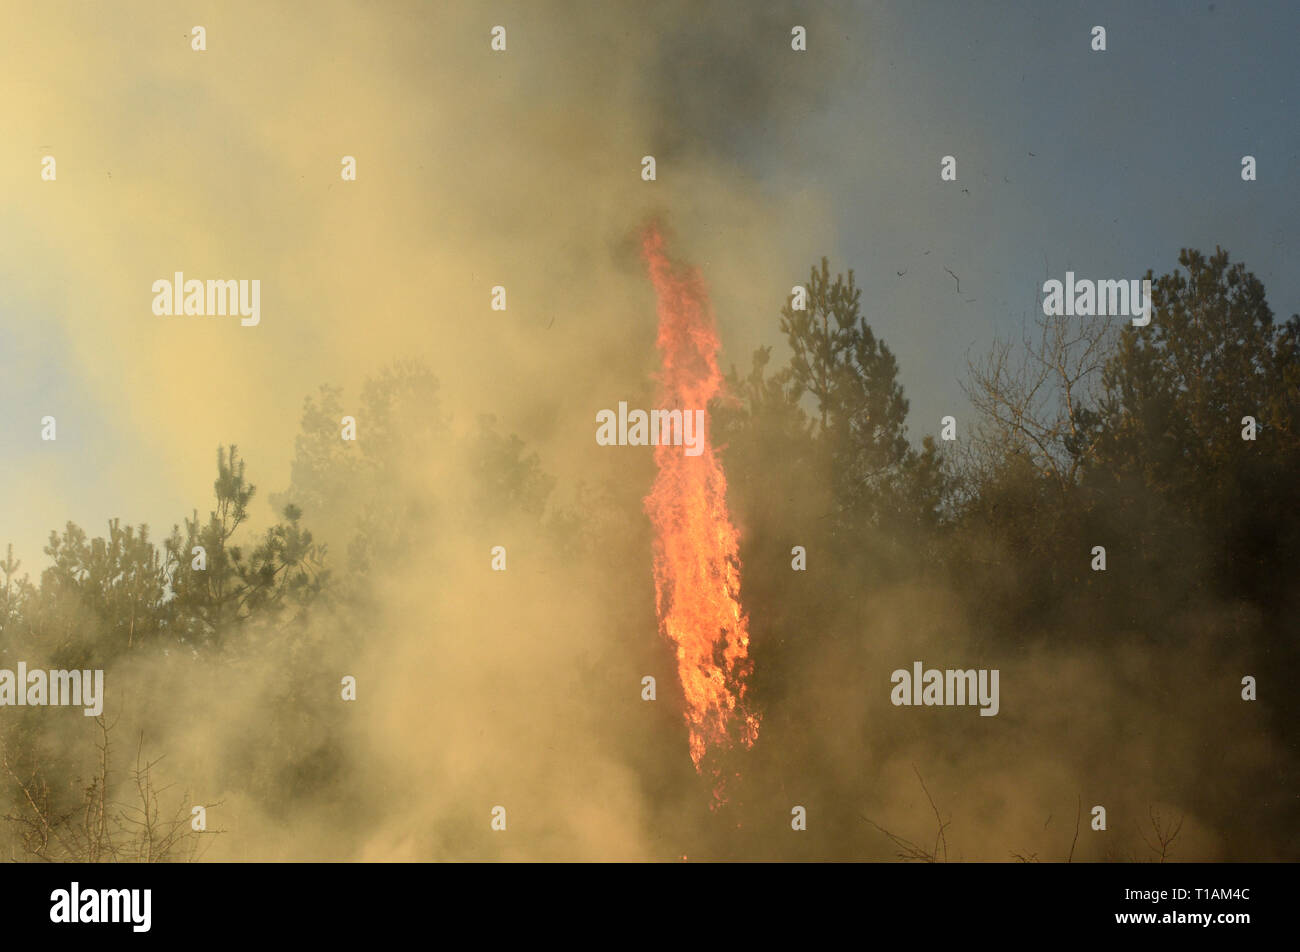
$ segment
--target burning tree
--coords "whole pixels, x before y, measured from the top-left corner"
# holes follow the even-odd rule
[[[725,474],[709,440],[707,411],[702,454],[692,457],[661,441],[655,450],[658,475],[644,505],[656,531],[653,564],[660,631],[674,644],[686,705],[690,755],[700,771],[710,748],[724,748],[735,735],[746,748],[756,740],[760,719],[745,709],[746,679],[750,673],[748,621],[741,607],[738,535],[727,511]],[[676,270],[665,254],[663,238],[656,229],[648,230],[642,245],[658,300],[658,345],[663,361],[659,377],[661,406],[688,411],[705,409],[719,393],[724,380],[717,364],[718,338],[703,284],[697,272]],[[714,792],[722,800],[721,783]]]

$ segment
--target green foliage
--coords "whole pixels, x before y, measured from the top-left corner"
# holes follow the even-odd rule
[[[980,418],[963,465],[931,438],[910,442],[897,360],[864,318],[853,272],[832,277],[826,258],[810,271],[806,312],[784,306],[778,322],[790,355],[782,367],[763,346],[712,409],[713,436],[724,456],[730,507],[741,528],[744,606],[751,619],[755,697],[776,712],[764,734],[797,743],[824,706],[822,689],[857,692],[872,647],[859,637],[876,589],[902,582],[948,587],[986,640],[1015,651],[1036,640],[1100,645],[1137,637],[1175,650],[1207,635],[1235,657],[1254,661],[1280,685],[1300,676],[1300,648],[1289,634],[1300,600],[1291,576],[1300,560],[1300,317],[1276,323],[1259,280],[1220,249],[1209,257],[1184,249],[1178,270],[1153,280],[1153,321],[1115,335],[1046,322],[1026,364],[1016,365],[1010,345],[997,347],[969,392]],[[182,649],[195,658],[249,660],[275,649],[311,670],[257,710],[267,742],[226,755],[252,795],[281,799],[275,810],[317,796],[348,771],[348,750],[334,731],[339,708],[318,686],[337,677],[314,669],[310,619],[319,600],[329,598],[335,639],[362,638],[381,592],[382,568],[446,538],[490,537],[528,533],[551,554],[622,552],[642,523],[629,519],[642,489],[580,487],[578,509],[558,509],[540,456],[486,415],[459,431],[441,410],[438,383],[426,367],[403,361],[368,381],[353,406],[332,386],[305,400],[287,490],[271,498],[276,521],[255,535],[251,506],[259,498],[235,446],[218,448],[213,507],[184,519],[159,546],[144,527],[109,521],[107,536],[94,538],[72,523],[50,538],[38,584],[22,575],[10,548],[0,567],[0,640],[6,655],[63,667],[109,667]],[[24,770],[35,770],[37,735],[19,720],[2,740],[26,752]],[[1283,739],[1299,714],[1292,697],[1275,700],[1273,732]],[[827,670],[851,672],[844,685],[817,686],[817,700],[798,688]],[[799,773],[798,749],[768,742],[785,773]],[[790,549],[807,548],[810,574],[792,582]],[[1106,545],[1111,569],[1093,573],[1087,563],[1094,544]],[[51,789],[75,790],[75,775],[51,765]],[[342,416],[357,416],[361,439],[340,440]],[[332,575],[322,538],[348,555]],[[1259,421],[1256,441],[1240,438],[1245,415]],[[206,568],[194,568],[195,547],[204,549]],[[858,791],[845,789],[833,799],[850,804]],[[29,790],[46,775],[23,772]]]
[[[233,444],[228,450],[219,447],[217,461],[218,476],[213,485],[217,503],[205,524],[195,515],[185,520],[184,536],[177,525],[164,545],[168,573],[162,622],[174,638],[192,645],[214,643],[232,628],[253,618],[277,614],[288,609],[304,610],[320,593],[327,577],[323,548],[313,542],[312,533],[301,526],[301,510],[291,503],[283,506],[283,522],[271,526],[249,552],[232,540],[248,516],[248,506],[257,488],[246,481],[244,463]],[[203,549],[204,568],[196,567],[197,548]]]
[[[1245,595],[1274,608],[1283,592],[1274,574],[1279,566],[1295,564],[1300,552],[1294,473],[1300,461],[1300,358],[1300,317],[1278,326],[1259,280],[1219,248],[1210,258],[1185,248],[1178,259],[1183,268],[1153,281],[1154,319],[1145,328],[1126,328],[1102,372],[1102,399],[1082,412],[1096,449],[1087,460],[1083,481],[1098,505],[1120,514],[1134,530],[1149,561],[1175,560],[1192,576],[1222,594]],[[1259,431],[1254,442],[1242,439],[1244,417],[1256,419]]]
[[[789,301],[782,310],[781,327],[792,354],[787,377],[791,395],[797,400],[809,394],[816,403],[815,432],[829,463],[834,498],[843,525],[850,529],[878,523],[890,500],[900,489],[900,478],[913,456],[906,434],[907,401],[898,380],[897,360],[883,341],[878,340],[860,311],[861,290],[856,286],[852,270],[831,280],[828,261],[823,257],[820,268],[810,269],[807,310],[795,310]]]

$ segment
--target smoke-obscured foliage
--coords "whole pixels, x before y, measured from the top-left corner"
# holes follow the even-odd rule
[[[31,148],[3,150],[13,226],[7,289],[34,317],[4,327],[20,344],[51,340],[46,360],[16,359],[5,372],[41,396],[69,382],[55,461],[19,468],[0,543],[56,502],[72,510],[106,497],[131,520],[65,526],[0,565],[0,667],[106,668],[104,721],[72,708],[0,708],[0,851],[6,859],[619,859],[742,858],[1159,859],[1159,833],[1182,818],[1173,859],[1295,859],[1296,796],[1297,328],[1272,321],[1259,284],[1224,256],[1183,255],[1179,272],[1158,279],[1152,325],[1046,320],[972,358],[954,444],[938,440],[938,421],[911,417],[896,354],[870,324],[884,321],[843,263],[812,259],[838,236],[837,201],[874,224],[890,162],[911,162],[880,86],[861,86],[869,120],[817,132],[826,99],[897,55],[871,24],[889,11],[856,3],[583,4],[580,13],[529,3],[322,3],[310,9],[232,2],[206,12],[210,49],[193,54],[171,3],[147,3],[135,18],[107,6],[43,4],[15,14],[7,61],[24,92],[7,103],[13,140],[59,153],[59,185],[37,180]],[[655,474],[649,449],[595,445],[595,411],[654,399],[654,309],[632,227],[655,212],[678,229],[671,246],[702,268],[734,374],[712,417],[742,543],[742,601],[750,619],[759,741],[728,761],[730,803],[710,811],[711,785],[691,768],[673,654],[657,633],[645,497]],[[256,329],[150,316],[144,289],[174,271],[262,278],[266,316]],[[932,667],[1001,669],[1001,711],[890,705],[890,672],[919,660]],[[797,184],[830,153],[855,163],[853,195]],[[817,55],[790,52],[791,25],[805,25]],[[810,288],[807,313],[781,306],[794,282]],[[930,222],[909,202],[879,220]],[[493,24],[509,26],[509,53],[489,50]],[[189,835],[194,804],[208,806],[208,833]],[[509,310],[488,310],[490,287],[508,287]],[[343,154],[358,157],[357,181],[337,178]],[[1094,804],[1108,809],[1107,832],[1088,829]],[[1259,679],[1259,701],[1240,699],[1242,676]],[[793,805],[808,809],[807,832],[789,828]],[[640,178],[644,154],[658,158],[657,181]],[[1245,415],[1261,424],[1256,442],[1239,437]],[[1107,571],[1089,569],[1095,545],[1107,547]],[[807,549],[807,571],[791,571],[792,546]],[[657,701],[640,699],[644,676],[657,678]],[[509,814],[505,833],[489,827],[495,805]],[[357,440],[340,439],[342,417],[356,418]]]
[[[754,701],[764,718],[757,746],[729,760],[731,801],[711,812],[708,784],[690,766],[671,649],[656,636],[643,496],[650,482],[647,458],[629,448],[597,479],[557,479],[533,447],[494,418],[448,410],[432,368],[401,361],[372,376],[355,397],[332,385],[305,399],[287,487],[269,497],[278,520],[255,533],[248,523],[257,466],[232,446],[218,450],[212,498],[157,543],[147,528],[111,523],[104,539],[71,524],[49,538],[47,566],[32,580],[11,556],[3,566],[2,664],[106,669],[108,702],[102,726],[75,709],[6,708],[3,725],[5,857],[108,859],[828,858],[1012,860],[1294,859],[1298,653],[1294,633],[1300,518],[1293,475],[1300,460],[1300,319],[1275,323],[1258,280],[1224,253],[1182,252],[1179,269],[1156,280],[1154,318],[1147,328],[1045,319],[1018,344],[1000,343],[972,362],[966,386],[980,417],[960,420],[956,443],[912,439],[896,360],[862,315],[860,288],[824,260],[811,269],[807,311],[772,305],[771,339],[712,410],[742,544],[742,597],[751,621]],[[1001,713],[890,705],[890,673],[917,660],[934,667],[1001,669]],[[209,832],[187,832],[190,805],[210,805]],[[340,439],[340,418],[351,409],[360,423],[356,441]],[[1093,804],[1106,806],[1108,831],[1088,828]],[[1258,678],[1260,700],[1241,700],[1242,676]],[[790,830],[793,806],[808,809],[808,831]],[[658,678],[658,700],[640,699],[645,674]],[[1107,548],[1107,571],[1090,569],[1094,545]],[[792,571],[791,547],[807,549],[807,571]],[[506,832],[489,827],[495,805],[507,808]],[[1242,416],[1258,420],[1258,439],[1242,440]],[[149,815],[166,851],[138,832]],[[492,547],[506,547],[506,571],[492,570]],[[356,677],[357,700],[342,700],[343,677]]]
[[[1300,319],[1275,323],[1258,280],[1218,249],[1212,256],[1184,250],[1177,270],[1155,281],[1155,318],[1141,329],[1104,321],[1041,318],[1020,344],[999,343],[972,361],[966,387],[980,418],[959,421],[958,442],[887,453],[900,399],[887,349],[873,351],[850,277],[827,285],[826,270],[813,269],[809,311],[782,321],[793,357],[788,368],[770,373],[768,352],[759,352],[749,377],[733,379],[746,404],[727,429],[734,501],[745,527],[746,605],[751,614],[758,702],[767,704],[766,732],[757,755],[785,784],[753,784],[768,816],[781,812],[784,800],[815,799],[826,837],[800,855],[873,855],[892,844],[859,816],[923,844],[939,826],[913,764],[940,807],[953,859],[1156,859],[1152,815],[1186,818],[1171,855],[1184,859],[1295,858],[1286,834],[1296,819],[1295,694],[1288,689],[1300,663],[1294,632],[1300,540],[1294,472],[1300,459],[1296,414],[1300,399]],[[936,667],[1000,668],[1003,710],[992,719],[949,708],[894,708],[886,702],[888,672],[917,660]],[[788,551],[796,543],[810,551],[808,573],[790,573]],[[1245,674],[1272,687],[1255,703],[1240,698]],[[1110,829],[1096,834],[1087,826],[1095,803],[1107,807]],[[855,426],[855,409],[874,403],[870,427]],[[1092,548],[1106,548],[1107,571],[1092,571]],[[1260,425],[1256,441],[1242,440],[1246,415]],[[774,857],[795,847],[756,837]],[[1082,833],[1077,848],[1070,844],[1082,803]],[[852,845],[833,840],[853,830]]]

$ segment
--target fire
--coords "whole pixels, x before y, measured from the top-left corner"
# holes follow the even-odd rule
[[[664,409],[705,410],[703,451],[694,457],[661,440],[654,450],[658,473],[644,506],[655,528],[654,573],[659,631],[675,645],[679,675],[685,696],[690,756],[701,773],[707,753],[726,748],[733,737],[749,748],[757,737],[760,719],[745,710],[746,679],[750,673],[748,620],[741,608],[738,534],[727,512],[725,475],[711,445],[707,410],[710,400],[720,393],[724,381],[717,363],[718,339],[706,292],[698,272],[677,270],[665,255],[663,236],[652,226],[644,235],[642,249],[657,296],[660,404]]]

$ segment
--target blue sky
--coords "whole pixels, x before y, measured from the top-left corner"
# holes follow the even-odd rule
[[[1172,271],[1182,246],[1211,251],[1217,243],[1261,277],[1279,319],[1300,310],[1300,279],[1294,266],[1300,210],[1300,124],[1298,116],[1300,3],[1206,3],[923,3],[833,9],[846,37],[837,50],[843,71],[824,110],[804,117],[801,130],[763,151],[761,132],[735,152],[773,193],[814,181],[832,195],[834,233],[808,245],[808,261],[829,253],[834,268],[855,268],[869,322],[896,352],[911,405],[911,435],[935,432],[941,415],[966,407],[958,386],[969,349],[977,356],[995,335],[1018,336],[1045,275],[1120,278]],[[957,158],[958,182],[940,182],[938,165],[943,154]],[[1258,181],[1241,181],[1241,156],[1257,157]],[[1090,50],[1093,25],[1107,27],[1107,51]]]
[[[189,15],[157,2],[128,18],[75,3],[26,9],[0,41],[0,429],[0,545],[11,539],[34,572],[47,534],[70,519],[99,534],[110,516],[152,524],[156,536],[210,498],[215,446],[238,441],[264,498],[284,487],[303,398],[325,382],[352,388],[395,357],[422,356],[440,378],[447,407],[465,422],[491,412],[535,447],[565,487],[612,459],[592,442],[594,410],[649,392],[655,365],[653,299],[642,267],[619,250],[651,209],[663,208],[713,293],[727,365],[747,369],[754,347],[781,344],[777,318],[784,298],[822,255],[857,274],[867,319],[898,356],[914,440],[935,431],[946,413],[971,421],[960,387],[967,357],[1021,331],[1045,277],[1132,278],[1173,269],[1180,247],[1225,248],[1259,276],[1280,319],[1300,309],[1297,175],[1300,3],[1020,3],[522,4],[370,5],[330,0],[305,18],[285,7],[234,3],[206,10],[209,50],[189,49]],[[189,276],[262,279],[261,326],[152,316],[152,280],[181,269]],[[489,52],[486,31],[499,20],[511,27],[509,56]],[[488,287],[510,285],[510,315],[486,311]],[[640,156],[659,154],[659,182],[640,181]],[[359,181],[339,183],[340,155],[358,156]],[[58,184],[38,180],[45,152],[59,156]],[[39,441],[39,418],[59,417],[59,443]],[[808,24],[808,52],[789,50],[789,27]],[[956,157],[958,181],[939,181],[941,156]],[[1258,181],[1241,181],[1240,158],[1257,157]],[[1090,50],[1093,25],[1107,28],[1107,51]]]

